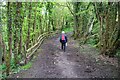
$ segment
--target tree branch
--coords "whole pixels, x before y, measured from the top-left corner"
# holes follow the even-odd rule
[[[69,5],[71,4],[67,3],[69,4],[66,3],[67,6],[73,16],[75,16],[75,15],[71,9]]]

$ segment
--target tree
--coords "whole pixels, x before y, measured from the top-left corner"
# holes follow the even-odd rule
[[[29,4],[29,12],[28,19],[29,17],[28,21],[29,19],[28,28],[27,35],[26,48],[28,49],[30,45],[29,46],[30,40],[30,33],[31,21],[31,8],[32,10],[31,1]]]
[[[7,21],[8,35],[8,45],[9,49],[8,50],[8,54],[6,56],[6,64],[7,68],[6,71],[7,75],[9,75],[10,69],[10,64],[12,52],[12,25],[11,27],[12,20],[11,11],[12,11],[11,7],[12,3],[8,2],[7,7],[7,12],[8,16],[7,14],[8,18],[7,20],[9,21]]]
[[[119,35],[118,30],[119,30],[118,27],[118,22],[116,21],[117,15],[118,10],[117,12],[117,5],[119,5],[115,2],[108,2],[108,4],[102,3],[102,2],[100,3],[95,3],[95,5],[94,5],[96,10],[96,14],[98,18],[98,19],[100,22],[100,42],[101,54],[106,54],[110,56],[115,54],[116,52],[116,48],[117,50],[116,46],[116,42],[118,42],[117,39],[118,38],[117,35]]]

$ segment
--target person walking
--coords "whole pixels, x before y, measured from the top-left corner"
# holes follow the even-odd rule
[[[67,44],[68,38],[67,40],[67,36],[66,36],[64,31],[62,31],[62,35],[61,33],[60,37],[61,49],[65,51],[63,52],[65,52]]]

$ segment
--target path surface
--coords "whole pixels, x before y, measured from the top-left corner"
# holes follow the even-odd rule
[[[83,48],[79,48],[79,46],[76,41],[75,41],[69,36],[68,35],[69,40],[66,52],[63,52],[60,48],[59,39],[58,41],[58,36],[54,36],[54,37],[48,39],[44,41],[44,42],[41,47],[37,50],[36,54],[38,54],[37,58],[33,61],[33,63],[32,67],[28,70],[24,71],[21,71],[18,73],[11,76],[15,78],[17,77],[22,78],[92,78],[96,77],[98,78],[102,78],[106,77],[107,78],[118,77],[118,71],[116,65],[117,67],[117,59],[112,58],[110,59],[105,58],[99,55],[98,56],[98,51],[94,48],[93,48],[88,45],[84,45],[84,50]],[[70,35],[72,34],[67,34]]]

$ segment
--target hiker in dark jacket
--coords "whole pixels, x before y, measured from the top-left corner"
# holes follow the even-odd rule
[[[60,36],[61,48],[62,49],[64,49],[64,53],[67,45],[67,43],[68,39],[67,41],[67,36],[66,36],[64,31],[62,31],[62,34]]]

